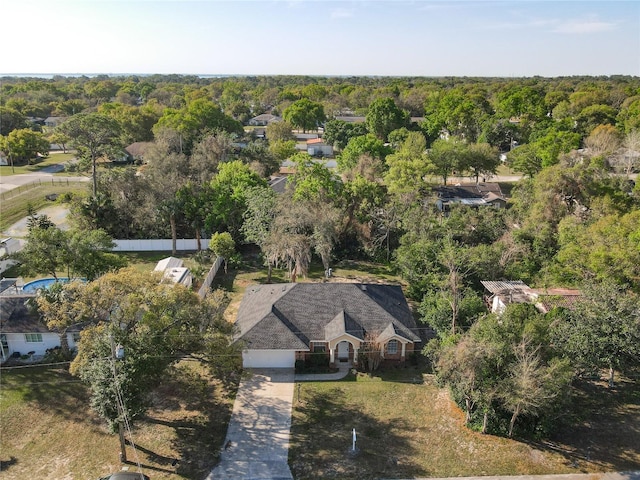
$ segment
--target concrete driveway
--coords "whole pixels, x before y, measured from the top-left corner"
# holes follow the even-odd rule
[[[240,480],[267,479],[277,480],[294,479],[287,464],[294,384],[294,369],[255,369],[250,371],[250,377],[241,381],[234,405],[233,410],[221,456],[221,461],[208,476],[207,480],[229,479]]]

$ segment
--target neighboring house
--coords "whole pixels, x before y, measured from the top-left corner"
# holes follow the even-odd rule
[[[154,269],[155,272],[163,272],[163,282],[170,282],[176,284],[181,284],[189,288],[191,288],[193,281],[193,277],[189,269],[183,266],[183,260],[173,257],[168,257],[159,261]]]
[[[488,206],[496,208],[505,208],[507,201],[502,192],[498,183],[483,183],[476,183],[460,184],[449,186],[442,186],[434,188],[437,198],[436,203],[437,207],[440,211],[445,212],[449,210],[452,204],[460,204],[475,207],[479,207]]]
[[[490,294],[485,296],[485,301],[490,308],[492,313],[502,314],[508,305],[514,303],[532,303],[542,313],[547,313],[554,308],[558,307],[571,308],[576,301],[580,298],[581,292],[575,289],[555,288],[535,289],[530,287],[521,281],[481,281],[482,284]]]
[[[9,256],[20,251],[23,247],[24,240],[20,240],[10,237],[0,240],[0,273],[2,273],[6,270],[19,263],[17,261],[9,257]]]
[[[144,162],[144,156],[146,152],[154,143],[152,142],[134,142],[125,148],[126,153],[130,156],[133,161],[136,161],[141,163]]]
[[[252,118],[248,121],[250,126],[266,126],[274,122],[278,122],[282,121],[282,118],[273,114],[265,113]]]
[[[285,193],[287,184],[288,176],[274,176],[269,180],[268,184],[276,193],[281,194]]]
[[[379,284],[331,283],[294,283],[259,285],[248,287],[239,308],[236,321],[237,333],[235,340],[244,343],[243,364],[244,368],[294,368],[296,360],[304,360],[313,353],[327,355],[331,366],[339,362],[357,364],[359,352],[368,347],[367,342],[373,339],[375,343],[383,345],[382,355],[385,361],[404,362],[408,354],[418,349],[416,345],[420,342],[415,321],[400,286]]]
[[[0,166],[5,166],[9,165],[9,161],[8,157],[5,152],[1,151],[0,152]]]
[[[6,295],[0,296],[0,360],[3,362],[13,355],[28,355],[33,358],[44,356],[48,350],[60,347],[61,343],[60,334],[49,330],[36,313],[29,307],[28,302],[35,298],[35,295]],[[80,326],[69,327],[66,333],[68,345],[70,349],[76,348],[79,338]]]
[[[44,124],[45,126],[50,128],[54,128],[58,126],[63,123],[67,120],[67,117],[61,116],[51,116],[44,119]]]
[[[362,116],[348,115],[340,115],[333,117],[337,120],[338,120],[349,123],[363,123],[366,121],[366,117]]]
[[[319,138],[309,139],[306,143],[307,153],[312,156],[331,157],[333,156],[333,146],[325,143],[323,139]]]
[[[294,132],[293,134],[296,141],[300,143],[307,144],[305,143],[309,140],[316,139],[320,138],[318,133],[310,133]]]

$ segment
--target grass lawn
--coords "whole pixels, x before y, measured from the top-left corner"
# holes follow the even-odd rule
[[[86,388],[64,370],[39,367],[4,370],[0,373],[0,460],[3,479],[47,478],[64,479],[94,479],[121,469],[118,436],[107,432],[105,425],[89,408],[89,395]],[[225,436],[227,423],[230,417],[237,384],[224,385],[211,379],[197,362],[181,362],[166,378],[153,394],[153,407],[134,425],[133,438],[136,449],[129,445],[126,450],[131,469],[137,468],[137,461],[142,465],[145,473],[154,479],[203,479],[214,466]]]
[[[10,165],[4,166],[0,166],[0,176],[9,176],[13,175],[37,172],[48,166],[56,164],[63,164],[76,157],[74,153],[54,153],[56,154],[51,154],[46,158],[32,165],[22,165],[11,167]]]
[[[21,187],[20,192],[9,191],[4,193],[1,197],[2,205],[0,209],[0,230],[4,230],[28,215],[29,206],[36,210],[52,205],[51,201],[46,199],[46,195],[56,194],[60,195],[69,192],[76,194],[82,194],[86,193],[88,184],[77,182],[71,182],[67,183],[63,183],[35,185],[28,188]]]
[[[363,374],[351,375],[342,381],[332,382],[303,383],[294,398],[289,463],[296,479],[327,478],[354,479],[506,475],[594,472],[608,470],[640,470],[640,396],[636,384],[622,385],[615,393],[607,394],[605,385],[593,385],[594,391],[579,395],[575,405],[585,416],[578,425],[567,419],[567,425],[562,427],[563,436],[552,442],[536,444],[481,434],[464,428],[464,414],[451,400],[447,392],[434,385],[433,378],[412,367],[384,372],[371,378]],[[357,431],[357,454],[351,454],[352,427]],[[584,443],[591,445],[589,450],[584,449]],[[610,412],[602,418],[603,411]]]

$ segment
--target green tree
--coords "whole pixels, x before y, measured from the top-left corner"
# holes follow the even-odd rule
[[[118,255],[111,253],[111,249],[116,245],[113,240],[104,230],[93,230],[89,231],[79,230],[72,230],[67,233],[67,245],[68,267],[75,277],[80,277],[92,281],[104,273],[121,268],[126,266],[126,260]]]
[[[219,171],[215,178],[211,181],[210,186],[207,190],[210,195],[207,201],[207,216],[205,222],[207,231],[226,231],[230,233],[236,242],[240,242],[242,238],[241,229],[243,221],[243,215],[246,210],[246,197],[248,189],[258,186],[265,186],[266,182],[247,165],[238,160],[224,163],[219,166]]]
[[[609,386],[614,387],[614,371],[624,371],[640,364],[640,305],[640,297],[624,286],[606,280],[602,282],[586,284],[582,290],[583,296],[571,311],[567,312],[566,320],[558,323],[554,330],[554,341],[560,345],[578,369],[609,369]]]
[[[273,122],[269,124],[266,128],[266,137],[270,143],[281,141],[291,141],[296,140],[292,132],[292,124],[286,121],[282,121],[280,122]]]
[[[228,262],[235,252],[235,243],[229,232],[224,232],[220,233],[216,232],[212,236],[209,244],[209,248],[215,255],[224,258],[224,263],[225,275],[227,272]]]
[[[386,162],[388,169],[384,177],[385,182],[391,194],[398,194],[424,191],[426,184],[425,177],[434,171],[434,167],[427,154],[425,137],[419,132],[410,132],[406,139],[400,146],[397,152],[391,154],[386,157]]]
[[[516,148],[507,155],[508,162],[512,169],[518,172],[522,173],[531,178],[542,169],[542,159],[534,145],[530,144],[525,144]]]
[[[128,420],[135,419],[145,411],[150,401],[149,393],[162,381],[168,367],[187,354],[217,365],[216,356],[209,359],[210,345],[215,344],[217,357],[234,353],[229,346],[232,325],[222,319],[218,296],[210,295],[202,302],[197,295],[180,285],[159,284],[157,276],[131,269],[123,269],[116,273],[107,274],[87,284],[72,283],[65,287],[65,294],[52,303],[45,297],[38,298],[39,309],[50,328],[60,331],[72,324],[81,322],[87,324],[81,335],[77,355],[71,365],[70,372],[88,384],[91,391],[91,406],[114,430],[116,424],[123,419],[117,407],[118,400]],[[112,345],[122,345],[125,358],[113,364]]]
[[[296,142],[293,140],[278,140],[270,142],[269,147],[269,152],[276,158],[281,161],[283,161],[293,156],[297,151],[296,146]]]
[[[32,163],[37,156],[41,156],[45,157],[49,155],[49,143],[42,133],[34,131],[30,129],[15,129],[10,132],[4,140],[0,137],[1,144],[0,148],[3,148],[10,157],[12,161]]]
[[[92,280],[107,272],[124,266],[127,262],[110,252],[114,244],[112,239],[102,230],[92,230],[88,232],[83,230],[76,230],[64,231],[52,224],[46,216],[32,217],[25,247],[14,256],[21,264],[21,270],[24,275],[47,274],[57,279],[59,271],[67,269],[67,277],[76,278],[80,277]]]
[[[391,153],[391,149],[385,145],[382,141],[372,134],[352,137],[337,158],[338,169],[344,173],[348,172],[354,169],[358,164],[359,159],[364,155],[383,161],[387,155]]]
[[[342,183],[339,177],[338,177],[322,163],[314,161],[307,153],[299,153],[290,159],[295,163],[296,171],[292,177],[291,182],[294,187],[293,194],[294,201],[309,200],[324,202],[330,204],[337,202],[341,198]]]
[[[25,128],[27,127],[27,121],[25,116],[15,109],[0,104],[0,136],[6,136],[13,130]]]
[[[390,132],[400,128],[409,126],[409,113],[397,107],[392,98],[378,98],[371,103],[367,111],[366,120],[367,129],[382,141],[386,141]]]
[[[467,169],[467,146],[459,139],[453,137],[447,140],[440,139],[433,142],[432,146],[427,155],[428,159],[433,166],[433,172],[443,179],[443,184],[447,185],[447,180],[451,174],[460,174]]]
[[[292,125],[300,128],[304,131],[315,129],[326,119],[323,106],[320,104],[304,98],[302,98],[289,105],[283,112],[283,118]]]
[[[480,176],[484,177],[496,174],[500,161],[497,150],[486,143],[477,143],[468,145],[467,156],[465,163],[467,168],[475,178],[477,184]]]
[[[276,207],[278,203],[277,195],[272,188],[264,186],[257,186],[247,190],[246,194],[247,208],[243,215],[243,219],[242,232],[246,242],[253,243],[259,246],[264,255],[265,247],[272,227],[276,212]],[[268,269],[267,283],[271,282],[273,264],[265,254],[265,259]]]
[[[339,150],[343,150],[352,138],[368,134],[366,124],[360,123],[351,123],[336,119],[326,121],[324,128],[323,137],[324,141]]]
[[[97,161],[100,157],[109,155],[115,153],[121,153],[121,147],[120,138],[121,130],[117,121],[112,118],[102,114],[94,113],[80,113],[70,118],[57,128],[64,134],[70,138],[72,145],[77,149],[80,156],[90,160],[92,168],[93,192],[93,196],[97,195],[98,182],[97,177]]]
[[[230,116],[224,114],[220,108],[209,100],[201,98],[189,102],[186,106],[179,109],[167,108],[153,128],[155,136],[162,130],[168,128],[178,133],[178,143],[179,152],[189,155],[195,142],[206,132],[224,131],[231,134],[243,134],[243,128],[241,124]]]
[[[36,227],[29,229],[24,248],[15,254],[15,258],[21,263],[20,269],[23,275],[30,276],[36,274],[46,274],[58,279],[58,272],[67,266],[68,254],[68,250],[67,237],[64,231],[55,226],[49,226],[45,228]]]
[[[555,358],[545,365],[539,352],[539,348],[532,348],[525,336],[520,343],[514,347],[515,357],[508,370],[508,375],[501,391],[502,405],[512,414],[509,424],[508,436],[512,437],[515,424],[520,415],[537,415],[551,404],[558,397],[562,395],[563,391],[570,382],[571,376],[568,362]]]

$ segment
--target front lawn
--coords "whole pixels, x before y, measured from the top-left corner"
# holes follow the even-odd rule
[[[433,378],[412,367],[382,373],[371,378],[364,374],[351,375],[342,381],[332,382],[301,383],[294,397],[289,463],[296,479],[326,478],[355,479],[542,474],[594,472],[609,470],[640,470],[640,414],[640,398],[622,392],[612,398],[599,389],[588,397],[600,405],[577,425],[564,427],[564,435],[554,442],[530,443],[477,433],[464,428],[464,414],[451,400],[448,392],[434,385]],[[357,452],[351,452],[353,427],[357,434]],[[616,427],[599,432],[604,423],[610,426],[615,417]],[[612,410],[607,419],[601,418],[601,410]],[[585,442],[592,446],[587,452],[580,444]]]
[[[40,367],[31,367],[10,370],[4,369],[0,372],[0,457],[2,478],[7,480],[31,478],[84,479],[95,479],[121,469],[118,436],[107,432],[105,423],[89,409],[89,394],[85,386],[63,369]],[[136,470],[138,461],[142,466],[143,471],[153,479],[203,479],[214,466],[224,439],[238,383],[224,384],[211,378],[200,364],[195,362],[183,362],[172,370],[153,395],[153,406],[144,417],[136,422],[132,432],[135,449],[129,444],[127,451],[130,470]]]

